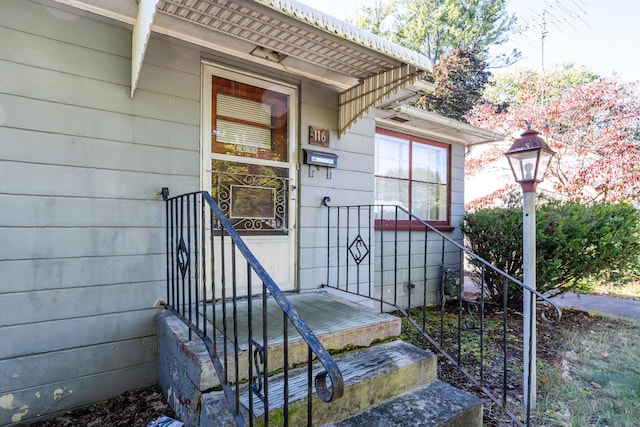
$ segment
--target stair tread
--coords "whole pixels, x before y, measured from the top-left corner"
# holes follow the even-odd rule
[[[396,340],[371,347],[348,352],[334,357],[342,373],[345,384],[345,393],[343,397],[329,404],[322,403],[315,397],[313,406],[323,408],[325,404],[328,411],[345,416],[357,411],[370,404],[371,399],[379,401],[436,379],[436,356],[429,351],[421,349],[400,340]],[[306,401],[307,393],[307,367],[289,370],[289,406],[295,405]],[[282,373],[269,378],[269,405],[270,411],[278,410],[284,406],[283,394],[284,382]],[[203,405],[220,407],[216,400],[224,398],[221,391],[203,395]],[[254,415],[258,417],[264,415],[264,408],[259,399],[254,397]],[[245,390],[240,399],[241,406],[248,408],[249,392]],[[319,364],[314,364],[313,371],[314,377],[324,368]],[[372,386],[367,385],[371,381],[380,381],[381,377],[383,386],[379,384]],[[403,378],[400,372],[404,370],[409,372],[410,378]],[[364,391],[367,393],[367,397],[357,396]],[[396,391],[400,387],[401,391]]]
[[[482,401],[476,397],[472,395],[438,380],[402,394],[373,406],[365,410],[338,421],[331,422],[323,425],[323,427],[358,427],[363,426],[374,427],[459,426],[469,427],[473,425],[482,426]]]
[[[435,357],[432,353],[418,348],[402,341],[395,341],[343,354],[335,359],[343,376],[346,390],[350,385],[367,380],[373,377],[385,374],[407,365],[419,362],[426,359]],[[306,399],[307,393],[307,367],[289,371],[289,401],[294,402]],[[278,397],[269,401],[269,405],[272,410],[284,406],[283,392],[284,386],[283,374],[279,374],[270,378],[269,387],[269,395]],[[244,393],[240,400],[244,407],[248,407],[248,393]],[[319,364],[314,364],[313,368],[314,376],[324,368]],[[256,415],[260,416],[265,412],[263,407],[260,403],[256,409]]]
[[[292,306],[301,316],[318,337],[323,341],[328,341],[329,349],[340,350],[343,345],[355,345],[366,346],[375,341],[399,335],[400,331],[400,319],[394,316],[376,311],[366,307],[323,292],[309,292],[287,296]],[[267,312],[264,317],[260,298],[256,298],[252,305],[252,322],[254,331],[261,331],[263,320],[267,319],[269,326],[267,338],[270,346],[277,346],[283,343],[283,315],[273,298],[267,299]],[[246,351],[248,347],[248,339],[246,335],[248,318],[247,300],[237,302],[236,315],[239,327],[238,346],[239,351]],[[231,330],[233,323],[233,304],[227,303],[227,328]],[[350,333],[351,340],[347,341],[339,338],[339,342],[332,342],[331,336],[344,334],[350,331],[359,331]],[[301,340],[299,333],[294,327],[288,328],[289,341]],[[215,316],[218,327],[223,326],[222,315],[222,310],[218,305],[215,312]],[[207,318],[213,317],[212,306],[207,306]],[[229,342],[229,351],[234,351]]]

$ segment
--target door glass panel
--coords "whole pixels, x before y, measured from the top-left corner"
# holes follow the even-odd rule
[[[287,235],[290,221],[288,213],[290,171],[288,161],[289,95],[260,87],[212,75],[212,125],[211,145],[212,159],[211,164],[212,178],[211,193],[226,217],[230,219],[234,227],[242,234]],[[234,160],[229,160],[229,156],[233,156]]]
[[[258,154],[258,149],[269,150],[271,146],[271,134],[270,130],[253,127],[245,124],[232,122],[220,119],[217,119],[217,139],[219,143],[236,145],[236,152]]]
[[[288,162],[287,136],[288,132],[289,95],[216,76],[212,76],[212,118],[211,153],[282,162]]]
[[[217,96],[217,115],[224,116],[237,120],[249,120],[255,124],[259,124],[270,127],[272,118],[271,105],[247,99],[245,99],[235,96],[226,95],[218,91]]]
[[[259,148],[265,150],[271,150],[272,144],[272,135],[271,122],[272,118],[270,105],[250,100],[239,98],[218,93],[216,101],[217,110],[216,129],[215,133],[217,142],[223,144],[233,144],[238,146]],[[252,152],[257,154],[257,150],[248,150],[244,147],[243,152]],[[246,118],[251,118],[251,123],[247,123]],[[220,117],[227,117],[226,120]]]
[[[242,185],[231,185],[231,195],[230,218],[241,218],[271,220],[275,220],[275,195],[277,188]]]
[[[219,160],[213,159],[212,164],[212,184],[211,193],[222,211],[231,221],[234,227],[242,234],[287,234],[289,225],[288,208],[289,169],[285,168]]]

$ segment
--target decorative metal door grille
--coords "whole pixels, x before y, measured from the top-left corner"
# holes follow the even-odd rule
[[[241,233],[244,232],[276,234],[287,234],[288,224],[288,196],[289,178],[285,177],[225,172],[214,172],[212,178],[212,188],[218,205],[226,217],[230,219],[234,228]]]

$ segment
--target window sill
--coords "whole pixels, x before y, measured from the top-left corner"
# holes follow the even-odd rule
[[[400,221],[390,220],[381,220],[377,219],[374,224],[375,230],[392,231],[423,231],[426,227],[421,223],[417,221],[398,220]],[[432,227],[441,232],[452,232],[456,228],[444,222],[426,222]]]

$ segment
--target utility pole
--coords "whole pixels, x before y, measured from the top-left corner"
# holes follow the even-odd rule
[[[544,77],[545,71],[545,64],[544,59],[546,38],[550,31],[550,26],[554,30],[564,33],[569,30],[578,31],[580,26],[590,27],[585,19],[587,14],[585,9],[586,5],[585,0],[543,0],[539,6],[529,8],[529,14],[523,14],[517,17],[518,23],[514,29],[515,35],[524,37],[531,32],[540,33],[541,71]]]

